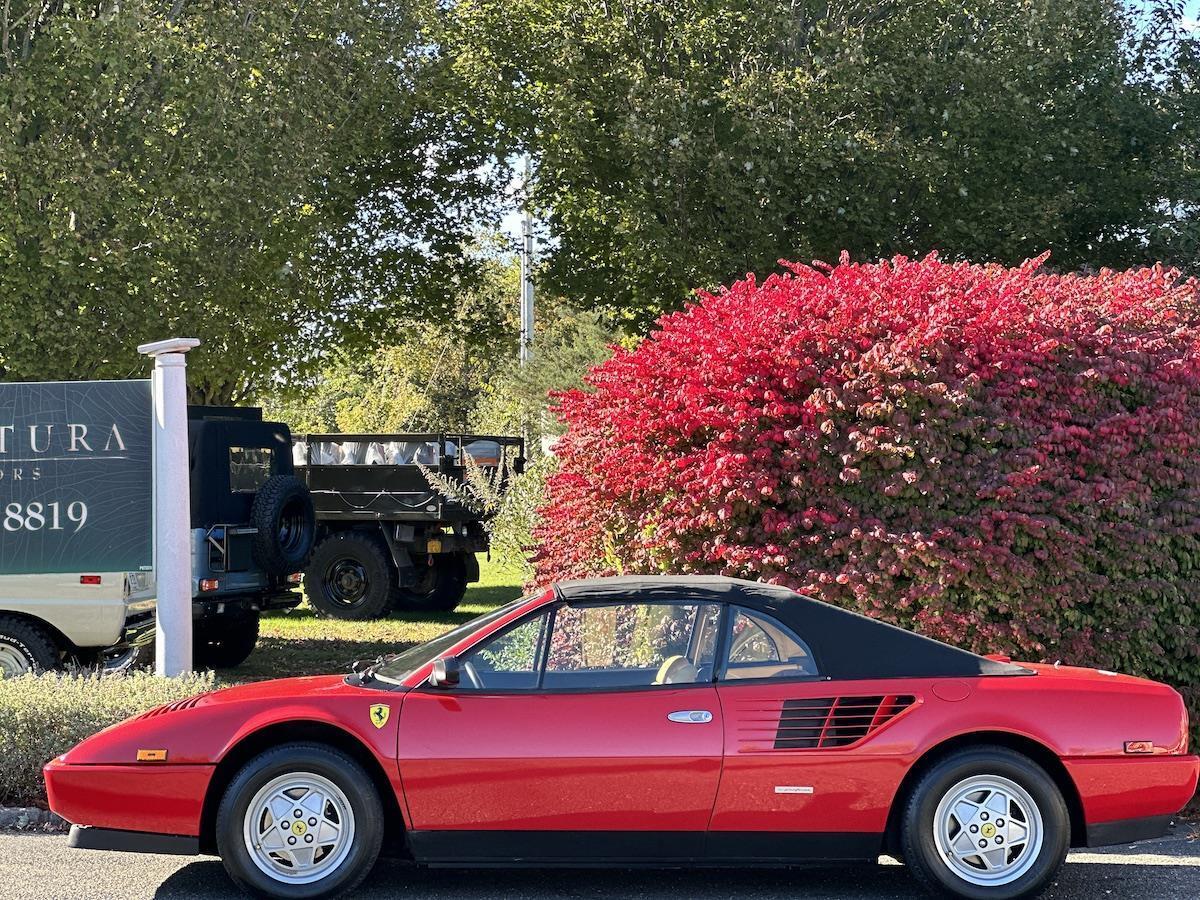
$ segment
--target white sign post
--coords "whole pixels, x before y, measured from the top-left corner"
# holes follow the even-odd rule
[[[152,380],[154,419],[154,438],[155,572],[157,589],[156,675],[175,676],[192,671],[192,592],[190,516],[190,486],[185,354],[200,344],[196,338],[174,338],[138,346],[138,352],[153,357],[155,362]]]

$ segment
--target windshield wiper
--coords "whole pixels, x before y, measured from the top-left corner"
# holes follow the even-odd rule
[[[361,683],[375,679],[375,672],[379,667],[397,656],[397,654],[378,655],[372,660],[362,659],[354,661],[351,666],[351,673],[358,675]]]

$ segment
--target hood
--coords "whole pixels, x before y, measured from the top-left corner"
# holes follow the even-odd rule
[[[267,728],[281,728],[281,740],[287,740],[286,729],[333,727],[357,737],[384,758],[394,757],[398,714],[405,692],[384,690],[372,683],[366,686],[349,683],[343,675],[334,675],[265,681],[226,688],[166,704],[116,724],[83,741],[59,759],[73,765],[136,765],[139,750],[165,751],[166,758],[153,764],[214,765],[236,744],[254,732]],[[377,706],[388,707],[381,724],[371,710]]]

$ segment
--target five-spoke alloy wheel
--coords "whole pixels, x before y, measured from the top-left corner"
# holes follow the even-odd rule
[[[255,895],[286,898],[315,898],[336,896],[353,888],[367,875],[379,854],[383,833],[383,813],[375,785],[359,763],[339,751],[323,745],[298,743],[281,746],[253,758],[240,770],[226,790],[218,812],[216,833],[218,850],[232,879]]]
[[[1011,883],[1025,873],[1036,860],[1041,847],[1043,826],[1039,809],[1029,793],[1017,783],[1001,777],[979,776],[965,779],[943,797],[935,813],[934,834],[936,844],[944,862],[967,882],[983,886]]]
[[[978,900],[1011,900],[1035,896],[1046,887],[1064,861],[1070,839],[1070,821],[1066,805],[1056,784],[1036,762],[1005,747],[980,747],[963,750],[943,758],[922,775],[906,799],[901,822],[901,853],[916,878],[936,893]]]
[[[308,771],[279,775],[263,786],[250,802],[244,821],[244,841],[251,859],[268,876],[294,884],[307,884],[318,880],[341,865],[352,846],[354,838],[354,818],[348,798],[338,786],[322,776]]]

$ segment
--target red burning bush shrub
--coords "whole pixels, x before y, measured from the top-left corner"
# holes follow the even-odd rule
[[[1018,268],[943,263],[933,258],[791,269],[760,284],[751,277],[669,318],[635,350],[617,352],[588,375],[589,389],[563,394],[558,411],[569,430],[559,445],[560,471],[551,478],[539,531],[539,578],[656,571],[720,573],[777,582],[977,651],[1106,666],[1162,678],[1189,690],[1195,711],[1200,693],[1200,317],[1197,285],[1160,268],[1083,277],[1040,274],[1038,261]]]

